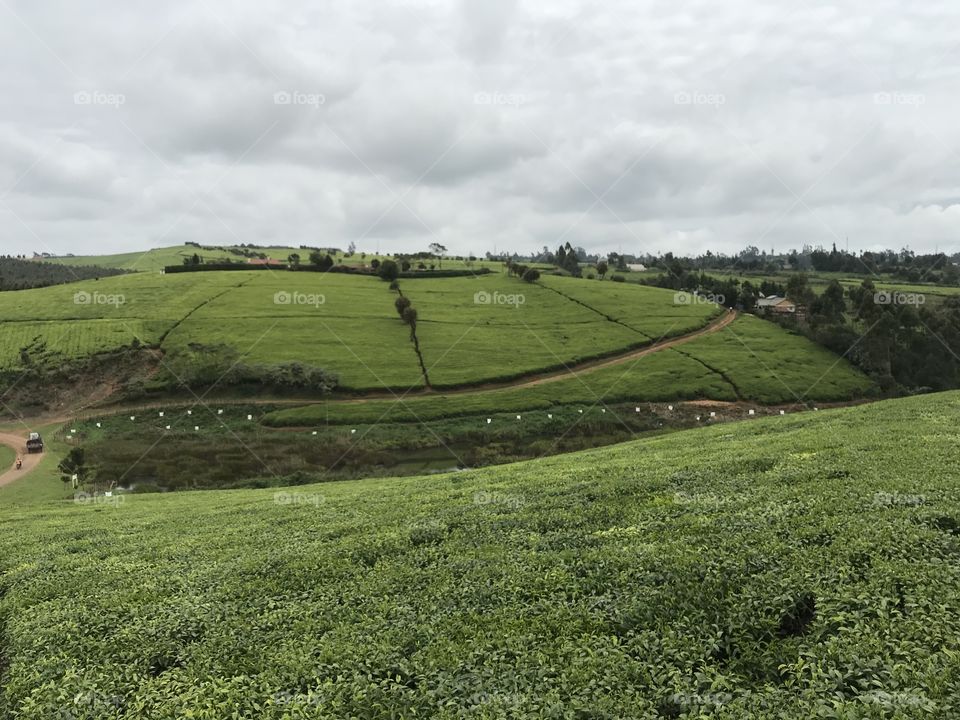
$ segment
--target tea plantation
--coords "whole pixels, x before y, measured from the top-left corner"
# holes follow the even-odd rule
[[[169,357],[203,346],[209,352],[228,352],[222,364],[229,368],[235,355],[250,364],[268,366],[296,362],[324,369],[337,375],[341,389],[363,391],[423,387],[426,382],[407,326],[399,319],[394,303],[399,295],[377,277],[341,274],[276,271],[235,271],[173,274],[143,273],[0,295],[0,371],[15,371],[27,367],[55,367],[67,361],[138,345],[160,348]],[[496,274],[474,277],[401,280],[401,289],[418,312],[417,332],[424,363],[434,386],[455,386],[507,379],[621,352],[703,327],[721,312],[715,305],[676,307],[670,291],[607,283],[595,293],[613,293],[606,301],[612,312],[643,319],[643,330],[632,328],[548,288]],[[588,281],[554,278],[564,287]]]
[[[25,720],[292,718],[948,718],[960,716],[960,460],[960,392],[710,427],[575,454],[449,475],[314,485],[276,492],[259,490],[30,502],[22,495],[0,511],[0,716]]]

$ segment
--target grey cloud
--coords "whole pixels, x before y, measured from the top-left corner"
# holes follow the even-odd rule
[[[564,239],[598,250],[663,251],[734,250],[745,242],[781,248],[850,239],[851,245],[955,249],[960,181],[956,132],[960,51],[953,34],[960,8],[942,0],[909,7],[893,0],[855,0],[840,6],[813,6],[780,0],[763,5],[697,2],[673,6],[581,2],[485,2],[269,6],[254,2],[162,3],[108,1],[89,7],[59,0],[42,4],[12,0],[0,5],[0,59],[9,70],[0,79],[0,252],[136,250],[157,242],[280,242],[340,245],[359,239],[372,250],[417,250],[438,238],[456,252],[535,248]],[[304,101],[278,102],[277,93],[299,93]]]

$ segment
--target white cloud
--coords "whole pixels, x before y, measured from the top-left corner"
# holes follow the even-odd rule
[[[889,0],[818,7],[781,0],[766,5],[704,2],[640,7],[626,0],[599,4],[505,0],[382,4],[366,0],[282,8],[254,2],[156,3],[108,1],[91,8],[60,0],[42,4],[13,0],[0,5],[0,58],[10,71],[0,76],[0,252],[129,250],[185,241],[348,245],[393,250],[422,249],[438,238],[455,252],[536,248],[566,240],[589,248],[633,252],[733,250],[748,242],[766,248],[850,241],[851,248],[896,247],[960,250],[955,236],[960,205],[957,117],[960,50],[952,33],[960,8],[942,1],[911,7]],[[295,100],[278,104],[276,94],[289,93]]]

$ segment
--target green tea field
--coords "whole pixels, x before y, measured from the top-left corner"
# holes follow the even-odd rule
[[[960,714],[960,492],[958,486],[960,394],[945,394],[713,427],[515,465],[437,476],[335,483],[286,489],[43,500],[49,478],[38,478],[36,501],[21,493],[0,507],[0,715],[20,720],[128,718],[479,718],[950,718]]]
[[[417,347],[393,306],[398,294],[376,277],[302,272],[242,271],[235,272],[167,274],[143,273],[0,295],[0,370],[52,367],[67,361],[137,345],[160,349],[165,359],[156,383],[172,383],[179,358],[218,357],[224,369],[239,361],[265,367],[297,362],[336,374],[340,391],[406,391],[425,388],[424,370],[433,388],[454,388],[509,382],[537,374],[567,371],[583,363],[690,335],[721,321],[722,309],[710,303],[678,303],[672,291],[626,284],[546,276],[542,283],[526,283],[499,273],[475,277],[403,279],[399,289],[417,311]],[[755,399],[765,402],[848,399],[868,391],[870,384],[844,361],[771,324],[744,318],[712,339],[698,338],[689,347],[590,376],[586,392],[593,397],[609,388],[622,400],[686,398]],[[579,401],[583,383],[570,377],[566,385],[552,387],[560,400]]]

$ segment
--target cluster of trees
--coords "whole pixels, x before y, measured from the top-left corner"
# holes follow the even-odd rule
[[[35,260],[30,260],[6,256],[0,258],[0,291],[8,291],[44,287],[85,280],[90,280],[124,274],[129,271],[113,268],[106,268],[91,266],[72,266]]]
[[[506,264],[508,275],[512,275],[525,281],[530,283],[535,282],[540,279],[541,275],[539,270],[527,266],[527,265],[515,263],[511,260],[507,260]]]
[[[835,280],[819,295],[812,293],[801,278],[787,292],[803,297],[808,304],[807,320],[795,328],[820,344],[847,358],[877,380],[885,394],[896,394],[946,390],[960,387],[960,297],[952,296],[940,302],[921,302],[923,296],[878,291],[872,280],[864,280],[860,286],[846,290]]]
[[[675,256],[672,252],[659,256],[642,256],[641,261],[649,267],[656,267],[674,272],[678,266],[684,270],[726,270],[740,272],[763,272],[774,273],[786,270],[802,272],[836,272],[854,275],[871,276],[886,273],[904,281],[956,285],[960,284],[960,269],[956,264],[960,259],[960,255],[949,256],[943,253],[917,255],[909,250],[853,253],[837,249],[835,243],[830,250],[805,246],[799,251],[795,249],[783,254],[768,253],[750,245],[734,255],[709,252],[695,256]]]
[[[766,295],[783,294],[783,288],[764,281],[758,287],[748,281],[741,282],[731,278],[718,278],[702,272],[686,269],[675,260],[669,268],[669,272],[660,274],[655,277],[642,279],[641,284],[680,291],[693,292],[706,295],[712,295],[722,300],[722,304],[728,307],[739,307],[748,310],[753,309],[760,294]]]
[[[559,247],[555,257],[554,263],[559,267],[567,271],[574,277],[581,277],[580,257],[575,249],[573,249],[568,241],[564,246]]]
[[[864,280],[860,286],[848,289],[833,279],[820,293],[814,292],[805,273],[792,274],[784,285],[767,280],[757,284],[732,278],[717,278],[706,273],[687,270],[675,263],[671,272],[643,281],[648,285],[713,295],[726,306],[754,310],[759,295],[787,297],[804,308],[801,320],[793,316],[777,317],[771,319],[848,359],[877,381],[882,391],[889,395],[960,388],[960,296],[952,296],[940,302],[922,302],[922,295],[879,292],[872,280]]]

